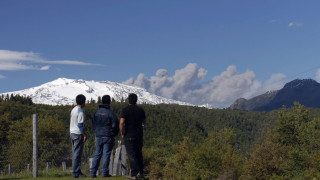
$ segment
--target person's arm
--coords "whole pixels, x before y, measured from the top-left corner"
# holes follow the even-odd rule
[[[87,136],[84,130],[83,132],[80,133],[84,136],[84,141],[82,142],[86,142],[87,138]]]
[[[112,126],[115,137],[119,132],[119,121],[117,117],[114,112],[112,112],[113,123]]]
[[[122,139],[123,137],[124,139],[125,127],[125,119],[123,118],[120,119],[119,127]]]
[[[84,120],[84,117],[83,112],[80,112],[78,118],[78,128],[79,128],[81,133],[84,137],[84,141],[82,142],[86,142],[87,138],[87,136],[84,129],[84,122],[83,124]]]
[[[95,112],[92,117],[92,120],[91,121],[93,130],[95,130],[96,124],[95,125],[96,120],[95,122],[95,116],[96,112]]]
[[[142,120],[143,125],[146,125],[146,117],[145,112],[142,108],[142,114],[143,122]]]

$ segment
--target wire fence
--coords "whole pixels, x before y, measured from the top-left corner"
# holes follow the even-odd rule
[[[0,163],[0,174],[3,175],[13,174],[23,172],[32,172],[33,164],[32,155],[33,157],[32,150],[32,144],[28,143],[16,143],[18,144],[13,144],[2,146],[3,151],[2,156]],[[72,153],[71,146],[67,148],[65,145],[50,144],[39,144],[38,148],[39,152],[38,157],[38,170],[48,170],[53,168],[56,169],[61,168],[61,170],[66,170],[72,166]],[[87,157],[83,157],[84,161]]]
[[[12,126],[10,130],[10,136],[7,141],[0,144],[0,177],[7,175],[15,174],[23,172],[33,172],[33,177],[37,177],[38,175],[37,171],[48,171],[51,169],[59,169],[62,171],[72,171],[72,147],[69,132],[67,128],[55,128],[50,124],[45,124],[43,120],[38,123],[37,115],[33,115],[32,125],[27,121],[28,128],[23,130],[22,126],[26,126],[23,122],[16,126]],[[109,164],[110,172],[114,175],[128,175],[126,154],[124,145],[121,145],[121,141],[118,141],[118,148],[113,150],[110,166]],[[82,156],[82,166],[81,168],[84,173],[89,173],[89,170],[95,149],[94,136],[91,135],[89,140],[84,144]],[[41,128],[38,132],[38,124]]]
[[[3,150],[1,153],[0,168],[0,178],[4,177],[4,176],[22,173],[32,173],[33,169],[33,165],[32,156],[33,156],[32,149],[33,148],[31,143],[18,143],[14,144],[1,145]],[[59,144],[42,144],[42,138],[39,138],[37,163],[39,171],[49,172],[52,170],[58,171],[72,172],[72,152],[71,141],[67,144],[63,143]],[[128,175],[129,169],[126,156],[124,145],[121,145],[121,140],[112,153],[109,168],[109,173],[112,175]],[[89,174],[90,169],[94,152],[94,147],[85,144],[82,156],[82,164],[81,168],[84,173]],[[98,167],[102,168],[102,160],[100,166]]]

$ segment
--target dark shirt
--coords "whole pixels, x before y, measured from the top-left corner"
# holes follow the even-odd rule
[[[94,128],[94,133],[96,137],[109,137],[113,138],[114,137],[118,134],[119,128],[119,123],[118,119],[113,111],[110,110],[110,106],[106,104],[104,105],[100,105],[98,110],[97,110],[93,116],[92,122],[93,130]]]
[[[143,136],[143,131],[142,124],[146,117],[144,110],[140,107],[136,105],[130,105],[122,109],[121,118],[125,118],[125,135],[124,133],[125,138],[142,138]]]

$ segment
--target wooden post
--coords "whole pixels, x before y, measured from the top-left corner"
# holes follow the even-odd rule
[[[114,158],[113,171],[112,169],[113,174],[111,175],[116,176],[121,176],[121,159],[120,161],[121,155],[121,140],[119,140],[118,143],[118,148],[117,146]]]
[[[92,166],[92,164],[93,158],[89,158],[89,172],[91,170]]]
[[[30,169],[30,164],[27,164],[27,170],[29,173]]]
[[[112,149],[111,153],[109,165],[109,174],[112,175],[113,173],[113,164],[114,154],[113,156],[114,151]]]
[[[125,145],[120,145],[122,146],[121,151],[120,155],[121,153],[121,175],[128,175],[127,162],[126,160],[127,154],[126,150]]]
[[[48,173],[50,166],[49,162],[46,162],[46,170]]]
[[[33,178],[37,178],[38,176],[38,171],[37,160],[38,150],[37,148],[38,140],[37,136],[38,132],[38,122],[37,124],[38,119],[37,114],[33,114]]]
[[[62,162],[62,170],[65,171],[66,171],[66,162]]]
[[[11,175],[11,164],[9,164],[8,169],[8,174]]]

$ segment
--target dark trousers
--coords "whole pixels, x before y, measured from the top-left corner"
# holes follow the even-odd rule
[[[124,139],[125,143],[125,147],[127,152],[130,164],[131,172],[131,176],[136,176],[138,173],[143,174],[143,170],[144,168],[143,163],[143,159],[142,150],[143,142],[142,138],[129,138],[129,137]]]

